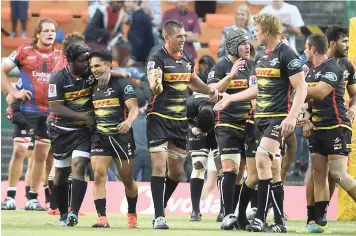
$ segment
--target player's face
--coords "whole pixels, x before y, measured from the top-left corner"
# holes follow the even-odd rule
[[[95,77],[99,76],[105,72],[106,71],[110,69],[110,67],[109,63],[106,62],[97,57],[92,57],[90,60],[90,67],[91,71]]]
[[[304,51],[307,61],[312,61],[313,54],[312,47],[309,46],[309,40],[307,40],[305,44],[305,51]]]
[[[238,48],[238,53],[239,57],[241,57],[243,59],[248,60],[250,57],[250,45],[246,40],[245,42],[239,45]]]
[[[38,37],[38,42],[44,46],[49,46],[54,44],[56,36],[56,32],[55,25],[51,23],[47,23],[47,22],[42,24],[42,28],[41,32],[36,35],[37,39]]]
[[[262,31],[261,27],[259,25],[255,25],[254,30],[254,36],[258,42],[260,46],[261,45],[266,46],[265,40],[266,42],[266,36]]]
[[[80,55],[71,63],[72,65],[73,71],[76,75],[81,76],[88,75],[90,71],[89,68],[89,52],[87,52]]]
[[[178,52],[182,51],[184,46],[185,40],[185,32],[184,28],[178,29],[179,28],[174,28],[172,34],[168,36],[168,42],[171,48],[174,52]]]
[[[349,46],[349,39],[346,35],[345,37],[341,37],[336,43],[335,47],[336,51],[338,57],[345,57],[347,54]]]

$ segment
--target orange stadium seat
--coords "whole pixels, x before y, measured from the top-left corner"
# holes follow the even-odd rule
[[[88,23],[89,14],[88,9],[83,11],[82,10],[81,17],[83,22]]]
[[[84,9],[88,9],[88,1],[52,1],[46,0],[48,1],[30,1],[29,7],[33,13],[39,13],[43,9],[64,9],[71,10],[73,15],[78,15],[79,17]]]
[[[220,28],[222,29],[227,26],[231,25],[235,23],[235,16],[232,14],[206,14],[206,21],[209,26],[209,27],[216,28]]]
[[[75,28],[75,24],[73,24],[73,14],[72,10],[68,9],[57,9],[49,8],[47,9],[41,9],[39,13],[40,17],[46,17],[51,19],[57,22],[59,28],[63,29],[65,33],[67,33],[72,32]]]
[[[218,52],[221,40],[217,39],[213,39],[209,41],[209,49],[215,56],[215,54],[218,55]]]
[[[197,58],[196,63],[198,63],[198,60],[203,56],[207,55],[213,57],[213,58],[217,63],[218,55],[218,54],[211,51],[210,48],[201,48],[197,53]],[[198,64],[196,64],[196,67],[198,67]]]
[[[13,51],[19,47],[21,45],[27,43],[29,43],[33,40],[30,38],[22,39],[21,37],[11,38],[6,37],[2,37],[2,50],[1,55],[2,57],[6,57],[10,55],[12,51]]]

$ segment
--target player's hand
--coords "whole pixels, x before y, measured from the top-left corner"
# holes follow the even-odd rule
[[[352,123],[354,122],[356,115],[356,106],[351,106],[347,112],[347,115],[351,122]]]
[[[107,86],[109,82],[111,75],[111,70],[105,70],[102,74],[98,75],[95,76],[95,77],[98,82],[98,87],[101,89],[107,89]]]
[[[241,58],[239,58],[233,65],[229,74],[230,77],[235,77],[237,74],[239,69],[244,67],[244,66],[246,63],[246,61]]]
[[[119,124],[118,127],[118,132],[121,134],[127,133],[131,128],[132,124],[132,122],[128,120],[125,120],[125,121]]]
[[[129,79],[131,75],[131,74],[124,69],[119,67],[114,67],[112,70],[119,75],[118,76],[118,77],[126,79]]]
[[[217,89],[213,88],[211,88],[211,90],[209,94],[210,100],[214,101],[212,102],[217,102],[219,97],[219,91]]]
[[[23,100],[30,100],[32,96],[32,92],[28,90],[22,89],[23,90],[18,90],[14,89],[10,94],[16,99]]]
[[[286,137],[290,135],[294,130],[296,126],[297,122],[297,118],[296,116],[288,115],[282,122],[280,126],[281,130],[281,133],[283,137]]]
[[[297,127],[300,127],[307,123],[310,119],[311,116],[309,112],[308,111],[304,111],[304,115],[303,118],[299,119],[298,119],[297,123]]]
[[[230,95],[226,93],[222,93],[224,94],[220,94],[221,98],[221,100],[217,103],[215,105],[213,109],[216,111],[220,111],[226,109],[231,103],[231,95]]]
[[[91,129],[89,130],[93,130],[95,127],[95,120],[93,116],[87,113],[85,115],[85,119],[84,119],[86,123],[86,125]]]
[[[193,127],[192,130],[193,135],[197,136],[198,137],[205,136],[206,134],[202,132],[199,128],[195,127]]]
[[[307,137],[311,136],[313,128],[313,124],[309,121],[307,122],[303,125],[303,136]]]

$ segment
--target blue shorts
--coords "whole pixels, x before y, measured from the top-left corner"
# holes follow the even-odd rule
[[[21,19],[19,20],[24,21],[28,19],[28,10],[29,2],[27,1],[13,1],[13,0],[10,2],[11,10],[11,19],[14,20]]]

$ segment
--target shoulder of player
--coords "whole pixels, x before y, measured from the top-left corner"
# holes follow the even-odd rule
[[[337,63],[335,59],[331,58],[325,63],[324,63],[321,69],[323,76],[329,77],[333,80],[335,81],[335,76],[338,80],[343,79],[343,72],[341,68]]]
[[[161,58],[167,55],[164,49],[162,48],[164,47],[162,47],[157,50],[158,51],[153,52],[150,58],[150,61],[156,60],[159,59],[157,60],[163,59]]]
[[[354,68],[353,65],[349,59],[345,57],[341,57],[343,58],[340,58],[338,63],[340,66],[344,64],[346,69],[351,70],[355,69]]]

